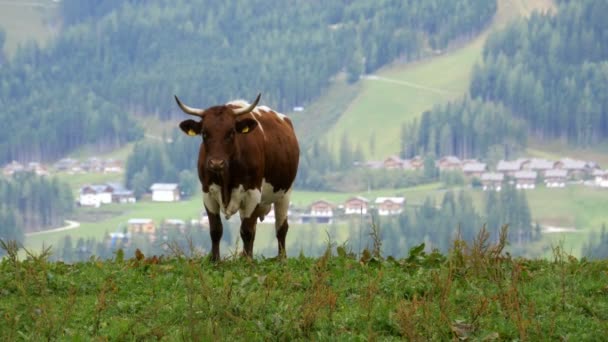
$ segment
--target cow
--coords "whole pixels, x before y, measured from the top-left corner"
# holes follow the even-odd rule
[[[218,262],[220,255],[219,245],[223,230],[220,213],[228,219],[238,211],[241,219],[240,234],[243,241],[243,254],[248,257],[253,257],[253,247],[258,219],[263,220],[274,205],[276,235],[278,242],[278,255],[283,258],[286,254],[285,241],[289,226],[287,216],[293,184],[298,168],[300,150],[292,123],[288,117],[265,106],[257,106],[261,93],[251,105],[242,99],[203,109],[190,107],[184,104],[175,96],[176,103],[184,113],[198,117],[197,120],[188,119],[179,124],[180,129],[189,136],[202,136],[197,165],[198,175],[203,190],[203,203],[209,219],[212,246],[211,259]]]

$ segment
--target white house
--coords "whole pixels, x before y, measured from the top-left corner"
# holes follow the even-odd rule
[[[167,202],[172,202],[180,200],[179,188],[178,184],[172,183],[154,183],[150,188],[152,195],[152,201]]]
[[[405,197],[378,197],[375,201],[376,206],[379,215],[383,216],[400,214],[403,210],[405,202]]]
[[[105,185],[88,185],[81,188],[79,195],[79,201],[81,206],[87,206],[98,207],[102,204],[108,204],[112,202],[112,196],[113,190],[111,186]]]

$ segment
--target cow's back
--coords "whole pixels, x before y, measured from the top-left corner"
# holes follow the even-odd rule
[[[251,114],[259,123],[264,140],[264,178],[265,182],[272,184],[275,191],[290,189],[296,176],[299,159],[299,145],[290,119],[284,115],[276,112],[265,106],[261,106],[256,108]]]

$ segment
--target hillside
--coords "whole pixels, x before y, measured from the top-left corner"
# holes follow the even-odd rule
[[[595,340],[608,329],[608,314],[606,261],[577,260],[556,247],[553,261],[516,259],[501,254],[501,245],[487,245],[483,237],[478,244],[468,247],[458,241],[448,256],[424,253],[422,245],[411,250],[408,258],[386,260],[367,252],[360,256],[351,255],[344,247],[332,247],[319,259],[302,257],[283,260],[261,259],[249,261],[233,257],[215,266],[199,256],[186,257],[177,249],[173,257],[159,258],[137,254],[131,260],[118,251],[113,261],[93,260],[72,265],[45,261],[45,256],[33,255],[25,261],[17,261],[11,256],[0,261],[0,340],[80,340],[84,339],[123,340],[385,340]]]
[[[264,95],[263,103],[284,111],[308,103],[319,96],[333,76],[346,68],[351,75],[372,71],[401,56],[409,58],[423,53],[427,48],[441,48],[457,37],[480,30],[495,12],[495,2],[433,0],[408,3],[406,11],[403,0],[375,3],[359,0],[327,5],[318,2],[298,1],[270,1],[223,3],[207,0],[199,0],[174,6],[164,1],[95,1],[64,0],[59,3],[64,26],[58,37],[44,47],[26,45],[0,71],[0,97],[3,109],[0,115],[15,134],[1,137],[0,165],[14,159],[24,161],[58,158],[85,144],[94,144],[107,149],[119,147],[142,136],[141,127],[136,123],[150,117],[169,119],[177,112],[171,96],[175,93],[194,106],[209,106],[237,98],[248,98],[261,91]],[[40,127],[41,132],[33,136],[17,127]],[[343,51],[352,51],[345,59]],[[31,115],[19,115],[25,111]]]
[[[371,158],[380,159],[399,152],[399,137],[402,124],[420,117],[423,111],[431,109],[435,106],[461,97],[468,92],[472,69],[475,63],[481,60],[484,43],[491,32],[502,28],[508,23],[523,16],[528,16],[534,10],[544,11],[554,9],[553,2],[546,0],[499,0],[497,12],[489,28],[472,40],[464,44],[457,44],[443,51],[439,55],[416,62],[404,64],[400,63],[385,67],[361,80],[361,89],[351,103],[344,107],[344,111],[335,124],[328,132],[326,136],[336,151],[342,136],[346,134],[356,138],[366,156]],[[373,151],[368,147],[373,139],[375,147]]]

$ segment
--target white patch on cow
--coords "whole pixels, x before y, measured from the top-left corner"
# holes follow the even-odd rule
[[[238,211],[240,212],[241,218],[246,218],[250,217],[253,212],[260,201],[261,197],[260,190],[256,189],[252,189],[245,191],[242,185],[239,185],[239,187],[232,190],[231,197],[228,205],[225,211],[226,218],[228,219]]]
[[[271,204],[276,202],[281,199],[285,195],[285,191],[281,190],[277,192],[274,191],[274,187],[271,185],[273,184],[267,183],[264,178],[262,181],[261,190],[261,204],[266,205],[271,205]]]
[[[221,187],[216,184],[211,184],[209,187],[209,192],[203,192],[203,202],[206,208],[213,214],[218,214],[220,211],[222,200]]]
[[[290,188],[283,196],[274,203],[275,217],[275,229],[278,231],[284,223],[287,218],[291,194],[292,190]]]

